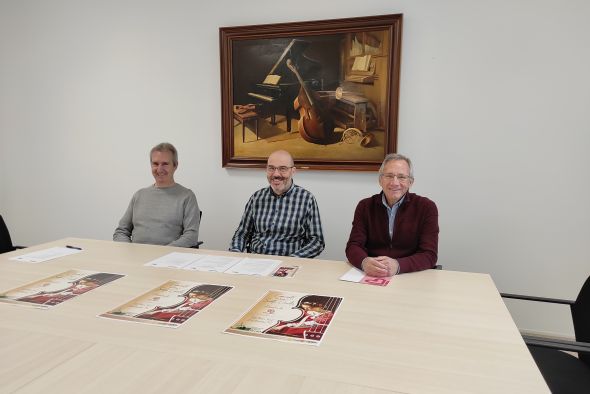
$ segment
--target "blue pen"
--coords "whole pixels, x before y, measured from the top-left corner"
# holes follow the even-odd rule
[[[74,249],[78,250],[82,250],[82,248],[74,246],[68,245],[66,245],[66,248]]]

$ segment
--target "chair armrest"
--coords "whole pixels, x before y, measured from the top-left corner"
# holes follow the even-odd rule
[[[590,355],[590,343],[564,340],[552,339],[536,336],[527,335],[523,335],[523,339],[527,345],[531,346],[535,346],[568,351],[582,353]]]
[[[506,293],[500,293],[501,297],[506,298],[519,299],[523,300],[543,302],[561,304],[569,305],[573,305],[576,301],[569,300],[550,298],[523,295]]]
[[[199,249],[200,245],[204,244],[203,243],[203,241],[198,241],[196,245],[191,246],[191,248]]]

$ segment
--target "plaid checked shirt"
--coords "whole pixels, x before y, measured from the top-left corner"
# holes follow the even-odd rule
[[[241,252],[246,251],[252,253],[312,258],[320,254],[325,246],[319,211],[315,198],[310,192],[292,183],[291,188],[281,196],[277,196],[272,190],[270,186],[257,191],[250,197],[239,225],[232,239],[229,251]]]

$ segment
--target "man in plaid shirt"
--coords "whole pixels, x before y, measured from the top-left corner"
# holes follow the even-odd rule
[[[229,250],[239,252],[312,258],[320,254],[325,246],[320,217],[316,200],[310,192],[301,187],[294,184],[292,178],[296,171],[293,159],[289,152],[282,150],[274,152],[269,156],[266,169],[268,182],[270,186],[257,191],[250,197],[239,225],[232,239]]]

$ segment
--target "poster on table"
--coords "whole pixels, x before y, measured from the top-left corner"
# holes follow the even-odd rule
[[[50,308],[63,302],[95,289],[101,286],[124,276],[119,274],[80,270],[69,270],[14,289],[0,294],[0,302],[32,306],[44,309]]]
[[[285,341],[319,346],[332,322],[337,310],[342,302],[342,297],[310,294],[273,290],[269,290],[260,300],[225,331],[226,333]]]
[[[170,280],[119,307],[98,316],[119,320],[152,324],[174,328],[178,327],[212,303],[233,287],[211,284],[203,284],[194,282]]]

